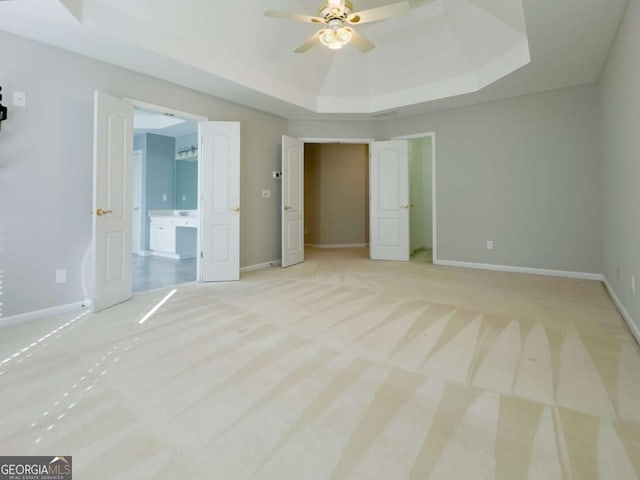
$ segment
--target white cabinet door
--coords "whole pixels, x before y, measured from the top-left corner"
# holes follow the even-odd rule
[[[287,267],[304,261],[304,151],[304,141],[286,136],[282,136],[282,218],[281,223],[282,255],[282,267]]]
[[[200,126],[201,145],[200,166],[200,178],[201,194],[200,211],[201,224],[200,233],[201,267],[200,274],[202,281],[223,281],[240,280],[240,122],[202,122]]]
[[[370,147],[370,258],[376,260],[394,260],[409,261],[409,207],[408,162],[408,144],[406,140],[373,142]]]
[[[131,258],[132,253],[131,230],[131,179],[133,148],[133,106],[128,102],[96,92],[94,104],[94,174],[93,197],[93,218],[94,286],[92,302],[93,311],[99,311],[129,299],[132,295]]]
[[[150,241],[149,246],[152,251],[160,251],[161,245],[161,225],[154,225],[153,222],[150,226],[149,237]]]
[[[168,224],[156,224],[152,223],[150,229],[150,246],[151,250],[166,253],[176,253],[176,227]]]

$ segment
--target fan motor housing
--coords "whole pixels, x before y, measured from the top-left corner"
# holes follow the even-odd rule
[[[327,21],[334,19],[346,20],[346,19],[353,11],[353,6],[350,1],[346,0],[344,3],[344,8],[341,12],[337,9],[330,7],[328,0],[322,3],[319,9],[319,16],[323,17]]]

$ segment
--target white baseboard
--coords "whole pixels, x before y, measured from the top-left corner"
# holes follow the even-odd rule
[[[154,251],[151,254],[158,257],[167,258],[177,260],[193,258],[196,258],[196,253],[186,254],[177,254]]]
[[[166,258],[177,260],[181,257],[177,254],[161,252],[156,251],[152,251],[152,255],[157,257]]]
[[[618,309],[635,339],[640,346],[640,329],[617,296],[611,285],[605,276],[603,282],[607,290],[609,295]]]
[[[604,281],[604,275],[600,274],[589,273],[569,271],[565,271],[524,267],[466,262],[435,259],[433,264],[437,265],[475,269],[496,271],[540,275],[558,277],[599,281]]]
[[[135,255],[140,256],[152,256],[153,254],[153,252],[151,251],[141,251],[137,252],[133,252]]]
[[[281,260],[274,260],[270,262],[266,262],[259,264],[251,265],[243,267],[240,270],[241,273],[245,273],[260,270],[266,268],[272,267],[276,267],[281,265]]]
[[[350,248],[363,248],[368,246],[370,244],[364,243],[360,243],[356,244],[331,244],[327,245],[313,244],[305,244],[305,247],[306,246],[323,249],[327,249]]]
[[[84,308],[88,308],[92,305],[90,300],[83,301],[77,302],[71,304],[63,305],[26,313],[0,318],[0,327],[21,323],[70,312],[76,311]]]

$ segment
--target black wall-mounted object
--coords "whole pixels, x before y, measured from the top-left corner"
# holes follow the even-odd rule
[[[1,126],[1,122],[7,119],[8,110],[7,107],[3,106],[1,102],[2,102],[2,95],[1,90],[2,92],[2,88],[0,85],[0,128]]]

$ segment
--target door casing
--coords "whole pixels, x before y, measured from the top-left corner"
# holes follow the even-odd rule
[[[135,150],[133,153],[132,176],[132,203],[133,207],[132,214],[132,252],[137,255],[145,255],[145,249],[142,245],[142,235],[143,231],[142,226],[142,187],[141,183],[142,175],[142,150]]]

